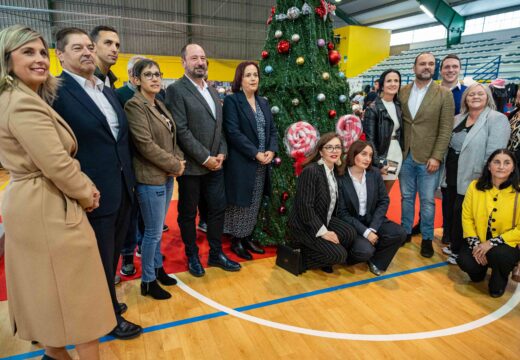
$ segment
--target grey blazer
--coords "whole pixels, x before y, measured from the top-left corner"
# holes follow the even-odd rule
[[[489,107],[484,109],[475,123],[467,135],[462,146],[458,161],[457,174],[457,193],[461,195],[465,195],[467,189],[472,180],[479,178],[488,158],[494,150],[507,147],[510,136],[511,129],[507,117],[501,113],[490,109]],[[468,113],[456,115],[455,119],[454,128],[456,127],[468,117]],[[442,186],[446,186],[446,182],[445,171],[443,171],[442,182]]]
[[[215,156],[219,154],[227,155],[227,147],[222,124],[223,120],[222,111],[222,106],[216,90],[211,85],[208,89],[215,103],[216,113],[216,117],[214,117],[212,111],[204,98],[190,80],[185,75],[182,78],[169,86],[166,91],[165,103],[172,114],[176,124],[178,144],[184,153],[186,162],[185,175],[203,175],[209,173],[208,169],[202,165],[209,156]]]

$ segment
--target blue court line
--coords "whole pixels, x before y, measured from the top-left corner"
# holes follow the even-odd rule
[[[372,278],[362,280],[344,284],[316,290],[294,295],[235,308],[234,310],[241,312],[257,309],[278,304],[306,298],[345,289],[394,278],[410,274],[433,269],[448,265],[447,261],[425,266]],[[221,311],[212,313],[161,324],[151,326],[143,329],[143,333],[148,333],[184,325],[203,321],[228,315],[227,313]],[[18,360],[29,359],[38,356],[43,356],[45,350],[38,350],[36,351],[19,354],[2,358],[0,360]],[[111,336],[105,336],[100,339],[100,343],[108,342],[116,339]],[[67,348],[68,350],[75,348],[70,344]]]

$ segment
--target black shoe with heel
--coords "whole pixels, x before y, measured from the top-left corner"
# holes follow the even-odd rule
[[[158,280],[155,280],[151,282],[141,282],[141,295],[145,296],[148,295],[157,300],[165,300],[171,298],[171,294],[165,290],[161,288],[157,281]]]
[[[237,256],[246,260],[252,260],[252,255],[244,248],[243,243],[244,238],[233,238],[232,240],[231,249]]]
[[[254,253],[259,254],[264,254],[265,252],[265,250],[259,246],[252,240],[251,236],[247,237],[242,239],[242,246],[247,250]]]
[[[155,270],[156,278],[162,285],[169,286],[175,285],[177,284],[177,280],[171,277],[165,272],[164,267],[160,267],[162,268],[156,268]]]

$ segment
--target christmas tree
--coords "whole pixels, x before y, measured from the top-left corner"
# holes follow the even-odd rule
[[[260,70],[262,74],[260,94],[268,98],[278,132],[279,144],[278,157],[274,159],[271,180],[272,193],[270,198],[263,201],[254,237],[264,244],[279,244],[288,241],[287,218],[296,190],[296,175],[295,170],[315,143],[319,134],[334,131],[339,118],[350,113],[349,90],[345,75],[337,66],[342,57],[336,49],[332,25],[335,6],[324,0],[277,0],[266,23],[269,25],[267,39],[261,55]]]

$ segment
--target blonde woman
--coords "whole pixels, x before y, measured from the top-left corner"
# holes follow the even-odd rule
[[[98,338],[110,332],[117,325],[94,234],[84,211],[91,211],[99,206],[100,194],[93,183],[81,170],[78,161],[73,158],[77,150],[77,141],[69,125],[48,105],[55,97],[57,82],[49,73],[48,47],[41,35],[30,28],[16,25],[0,31],[0,161],[10,174],[11,180],[4,197],[2,211],[6,235],[6,254],[5,261],[9,312],[12,329],[21,339],[37,341],[45,346],[45,359],[71,359],[64,346],[74,343],[81,359],[99,359]]]

